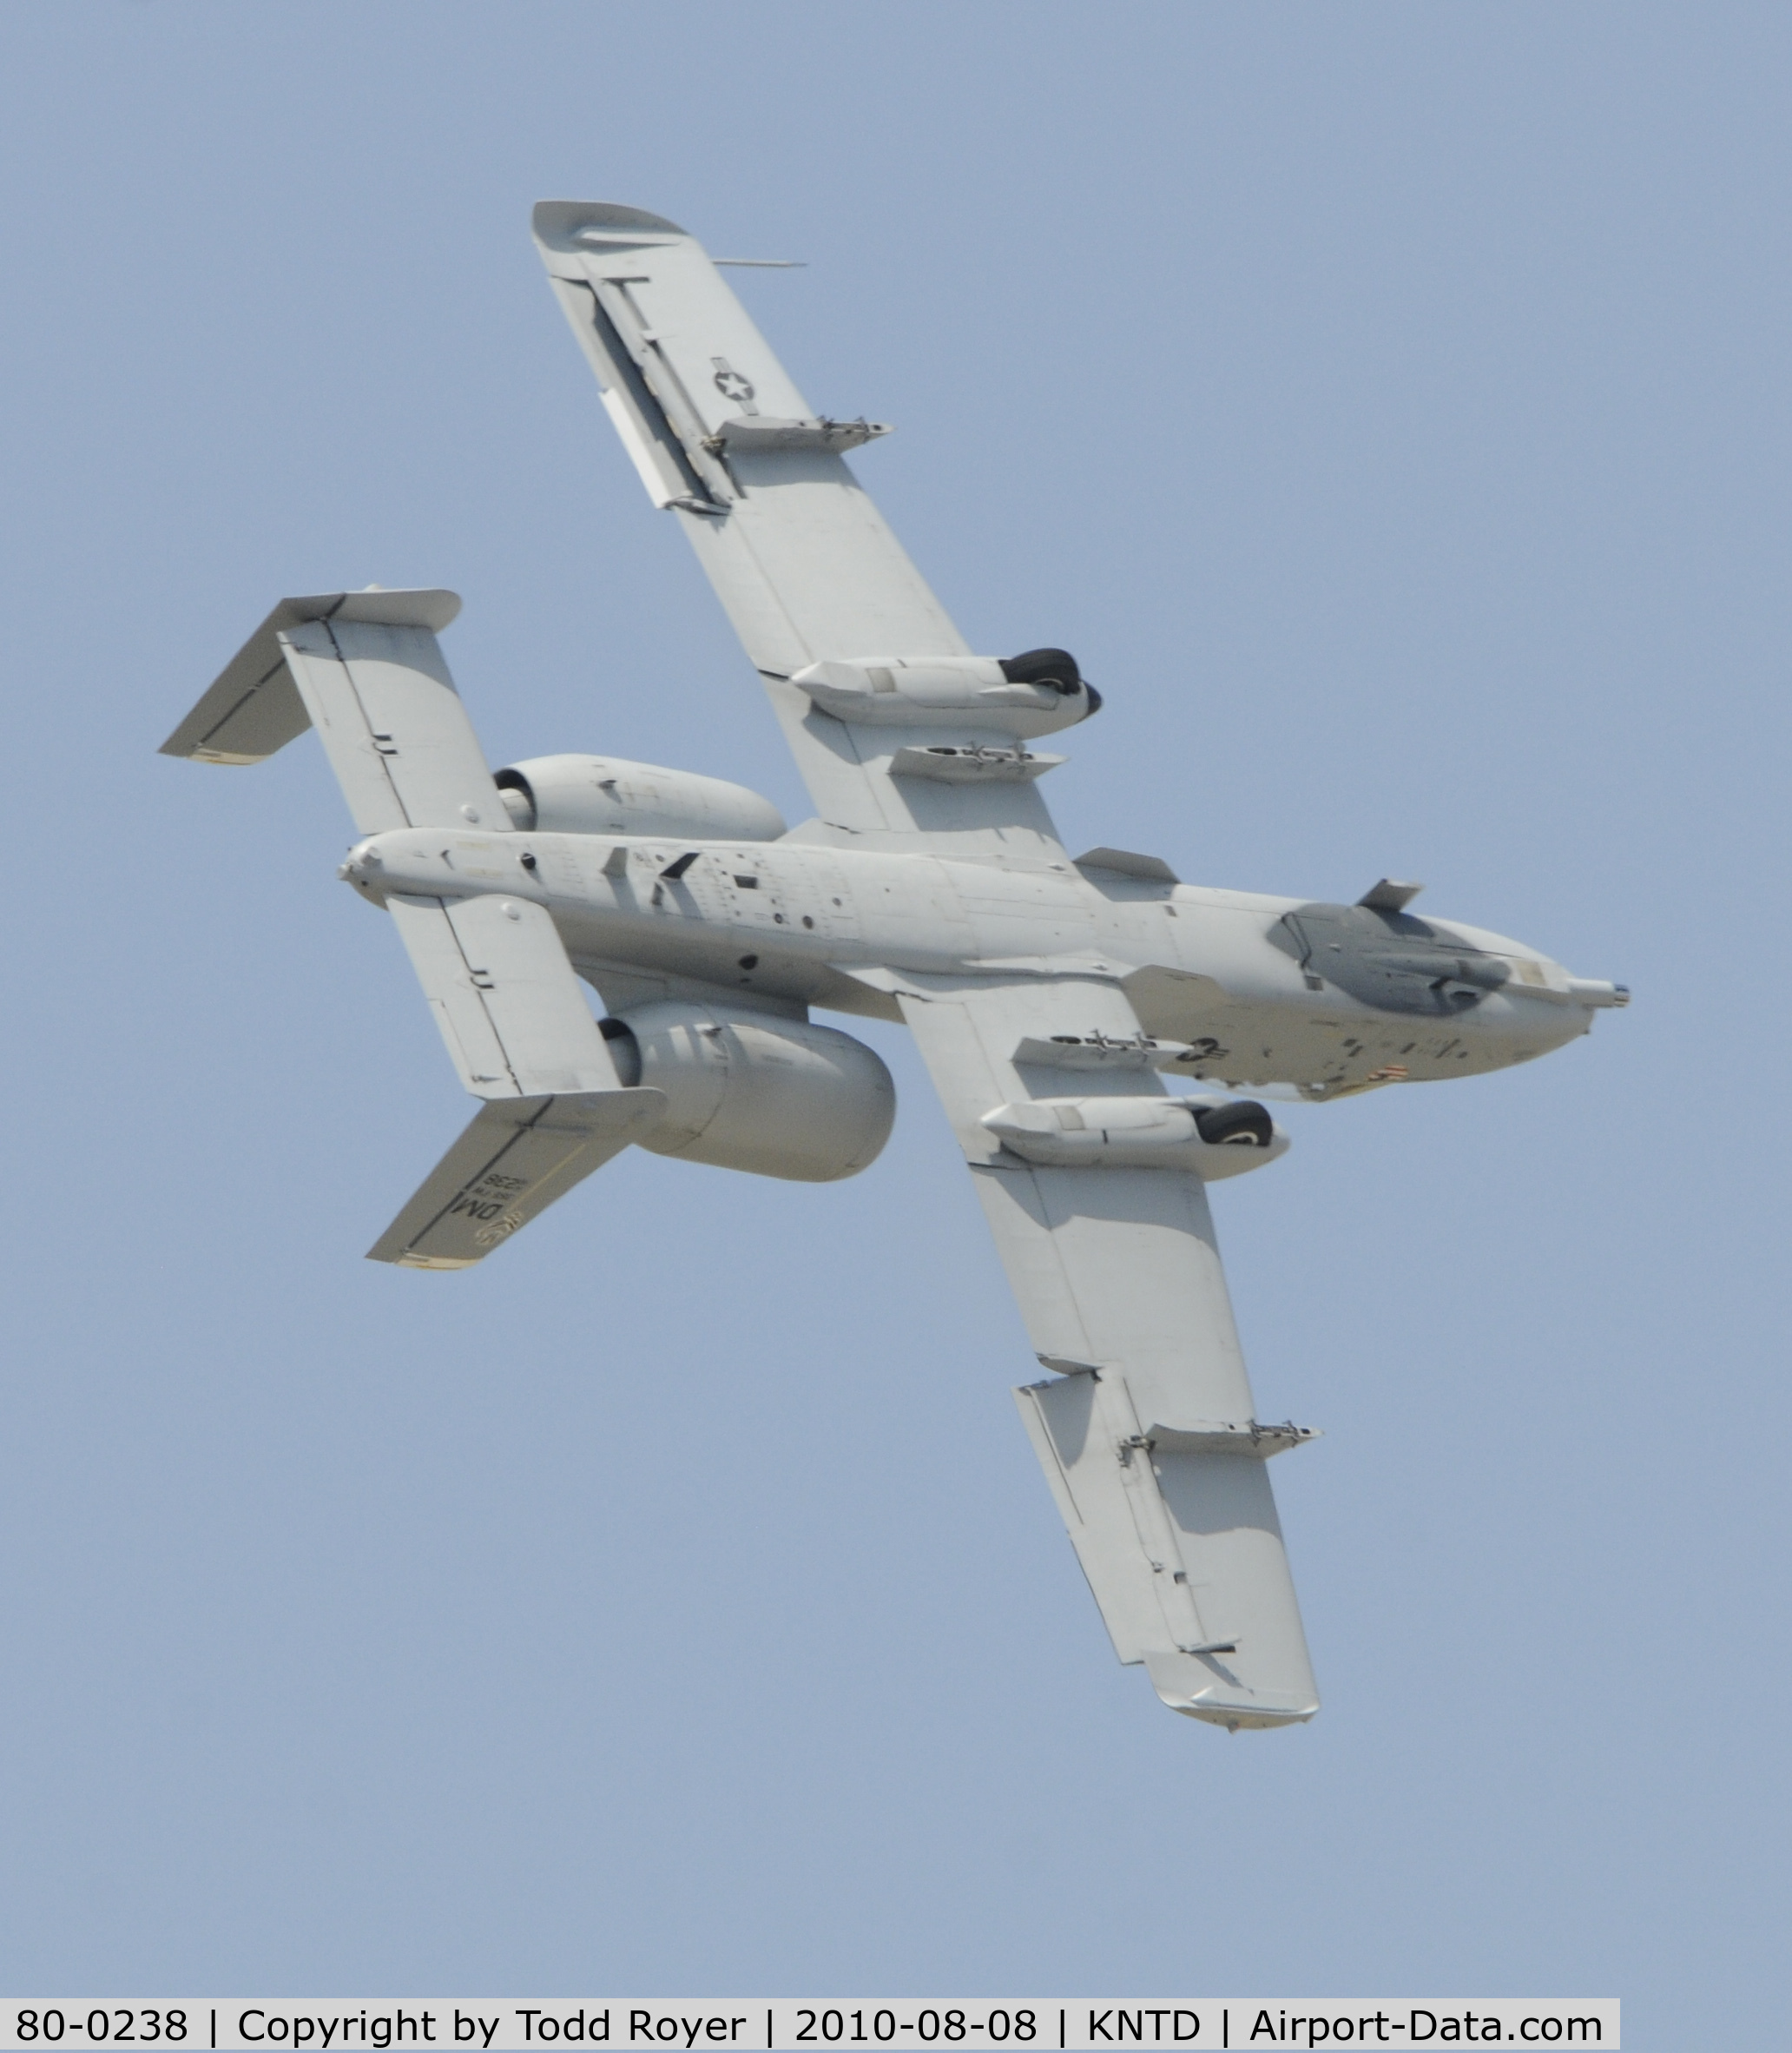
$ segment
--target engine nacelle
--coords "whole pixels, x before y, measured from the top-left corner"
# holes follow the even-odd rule
[[[600,1023],[623,1083],[654,1086],[667,1095],[668,1112],[638,1145],[662,1154],[790,1180],[831,1181],[858,1173],[878,1157],[894,1123],[895,1093],[889,1072],[875,1052],[842,1032],[796,1020],[683,1001],[667,1001],[644,1006]]]
[[[784,820],[772,803],[742,786],[697,774],[597,756],[565,754],[527,760],[494,773],[503,802],[515,826],[524,831],[638,835],[757,842],[774,841],[787,831]]]
[[[979,1122],[1011,1151],[1028,1160],[1052,1165],[1190,1169],[1204,1180],[1216,1180],[1259,1167],[1285,1153],[1290,1143],[1261,1104],[1247,1100],[1214,1101],[1169,1096],[1140,1097],[1099,1096],[1029,1100],[999,1106]]]

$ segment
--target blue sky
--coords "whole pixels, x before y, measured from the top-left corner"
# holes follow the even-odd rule
[[[6,720],[10,788],[7,1363],[0,1389],[0,1985],[14,1992],[1618,1994],[1634,2049],[1736,2042],[1769,2029],[1785,1904],[1785,1177],[1789,17],[1769,6],[263,5],[74,0],[0,14]],[[586,748],[735,777],[805,813],[768,710],[678,535],[647,506],[538,270],[527,219],[537,197],[607,197],[671,215],[721,253],[806,260],[739,288],[815,405],[898,423],[859,470],[976,647],[1071,646],[1108,699],[1050,792],[1068,841],[1159,853],[1193,881],[1348,900],[1384,873],[1425,879],[1424,908],[1512,933],[1637,995],[1584,1042],[1515,1074],[1296,1112],[1291,1158],[1216,1198],[1260,1409],[1327,1429],[1275,1474],[1326,1708],[1309,1729],[1231,1738],[1171,1717],[1110,1654],[1006,1393],[1035,1371],[942,1118],[899,1032],[873,1026],[903,1101],[886,1156],[844,1186],[781,1186],[630,1152],[470,1276],[395,1273],[360,1256],[466,1115],[393,934],[333,880],[347,818],[308,742],[252,773],[170,763],[155,748],[276,597],[346,584],[449,584],[467,602],[445,647],[492,760]]]

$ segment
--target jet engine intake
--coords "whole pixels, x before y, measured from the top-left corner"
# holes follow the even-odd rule
[[[1166,1168],[1192,1171],[1205,1180],[1216,1180],[1260,1167],[1286,1152],[1290,1143],[1262,1105],[1250,1100],[1209,1101],[1172,1096],[1101,1097],[1031,1099],[998,1106],[980,1121],[1009,1151],[1028,1160],[1051,1165]]]
[[[694,773],[592,755],[564,754],[527,760],[494,773],[501,798],[515,826],[520,830],[613,835],[658,835],[754,842],[777,840],[787,831],[786,822],[772,803],[741,785]]]
[[[858,1173],[880,1154],[893,1124],[896,1095],[889,1071],[874,1051],[842,1032],[793,1020],[682,1001],[668,1001],[640,1007],[600,1024],[623,1083],[660,1089],[669,1100],[665,1118],[640,1140],[641,1145],[661,1154],[789,1180],[832,1181]]]

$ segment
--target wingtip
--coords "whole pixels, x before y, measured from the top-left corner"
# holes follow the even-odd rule
[[[1148,1673],[1159,1699],[1169,1708],[1189,1718],[1231,1729],[1273,1729],[1310,1720],[1321,1707],[1309,1678],[1292,1678],[1306,1686],[1292,1688],[1255,1687],[1246,1685],[1208,1657],[1180,1651],[1147,1653],[1145,1659]]]
[[[592,201],[544,200],[534,206],[531,228],[537,241],[550,248],[575,251],[582,247],[580,237],[587,231],[596,231],[599,235],[620,232],[638,231],[662,234],[683,235],[688,233],[677,224],[657,215],[614,203]]]

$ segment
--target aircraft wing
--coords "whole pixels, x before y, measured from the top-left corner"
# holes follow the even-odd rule
[[[1041,1097],[1156,1094],[1163,1085],[1146,1068],[1069,1073],[1026,1060],[1055,1034],[1131,1040],[1140,1026],[1116,982],[1075,974],[1022,980],[905,978],[898,999],[960,1142],[1036,1353],[1052,1376],[1017,1392],[1019,1407],[1121,1661],[1143,1662],[1162,1700],[1187,1714],[1231,1726],[1280,1725],[1311,1717],[1318,1702],[1267,1469],[1268,1457],[1311,1436],[1257,1422],[1202,1179],[1181,1169],[1039,1166],[1006,1152],[980,1121],[994,1107]]]
[[[904,769],[896,756],[927,747],[927,732],[851,723],[820,711],[788,678],[815,662],[969,656],[972,652],[850,469],[842,453],[886,431],[877,424],[814,415],[698,241],[655,215],[601,202],[544,201],[534,209],[534,233],[557,297],[603,388],[603,405],[655,505],[675,512],[769,693],[821,820],[860,834],[926,832],[965,839],[1035,835],[1057,847],[1051,821],[1032,782],[950,782]]]

